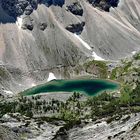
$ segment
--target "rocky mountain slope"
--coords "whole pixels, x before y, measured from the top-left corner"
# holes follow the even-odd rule
[[[3,140],[14,140],[12,139],[16,140],[20,140],[19,136],[17,134],[7,127],[3,126],[0,126],[0,139]]]
[[[123,58],[140,49],[140,1],[136,0],[105,1],[87,0],[89,1],[83,0],[0,0],[0,72],[0,85],[2,89],[8,92],[18,92],[24,89],[32,86],[39,82],[45,81],[48,79],[50,72],[53,73],[56,78],[67,78],[68,67],[72,67],[89,59],[93,59],[97,56],[103,60],[117,60]],[[111,12],[104,12],[109,11]]]
[[[120,82],[121,88],[117,91],[109,92],[105,92],[96,96],[91,97],[75,92],[73,94],[63,93],[58,94],[54,93],[34,96],[13,96],[11,97],[0,95],[0,139],[8,140],[12,139],[27,140],[73,140],[85,139],[90,140],[110,140],[108,139],[117,140],[140,140],[140,74],[140,54],[138,53],[131,57],[127,58],[120,62],[113,68],[112,65],[115,63],[108,62],[94,61],[90,61],[81,66],[77,66],[79,71],[86,71],[91,74],[89,77],[92,78],[94,74],[93,68],[98,65],[100,66],[99,69],[95,69],[99,72],[99,77],[110,77],[110,79]]]
[[[140,138],[140,54],[136,52],[140,50],[140,0],[0,0],[0,140],[78,140],[139,140]],[[121,84],[121,88],[117,91],[109,92],[109,91],[97,96],[92,97],[88,97],[82,94],[75,92],[72,94],[64,93],[58,94],[54,93],[50,94],[25,97],[15,94],[23,90],[41,83],[57,78],[79,78],[85,78],[99,78],[115,80]]]

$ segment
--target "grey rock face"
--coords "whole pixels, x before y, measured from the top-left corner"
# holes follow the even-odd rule
[[[62,139],[69,140],[110,140],[108,139],[115,140],[134,140],[138,140],[140,139],[139,130],[140,130],[139,123],[140,125],[139,118],[139,114],[132,114],[129,116],[123,116],[120,120],[111,122],[112,123],[107,123],[106,121],[102,120],[97,120],[97,122],[90,123],[84,126],[80,127],[75,127],[71,129],[68,131],[64,128],[60,128],[59,133],[57,133],[57,134],[53,140],[64,140]],[[127,119],[125,118],[129,117],[131,118],[126,121],[125,121],[122,119]],[[135,130],[133,129],[136,128]]]
[[[30,15],[33,11],[33,7],[30,5],[28,5],[25,9],[24,13],[25,11],[25,15]]]
[[[14,17],[15,19],[18,16],[23,15],[21,14],[29,15],[34,11],[32,10],[36,10],[38,6],[38,4],[42,4],[42,3],[46,5],[47,6],[53,5],[57,6],[61,6],[61,7],[65,4],[65,0],[1,0],[2,6],[2,7],[9,15]],[[106,11],[110,11],[109,10],[111,6],[113,7],[117,7],[119,0],[111,0],[107,1],[97,0],[88,0],[90,4],[91,3],[94,7],[95,6],[99,7]],[[77,1],[74,2],[70,5],[67,6],[67,10],[68,10],[73,13],[73,14],[82,16],[83,14],[83,10],[79,2]]]
[[[94,7],[98,7],[105,11],[109,12],[110,8],[113,7],[117,7],[119,2],[119,0],[88,0],[88,2],[92,4]]]
[[[0,139],[3,140],[20,140],[19,136],[9,128],[5,126],[1,126],[0,124]]]
[[[26,30],[27,29],[31,31],[32,31],[34,26],[33,23],[33,19],[27,16],[25,17],[24,18],[22,26],[22,29]]]
[[[24,12],[25,10],[25,13],[29,15],[34,10],[32,9],[36,7],[37,9],[37,3],[38,5],[37,1],[31,0],[33,1],[23,0],[2,0],[2,5],[3,9],[5,9],[7,13],[11,16],[15,17],[15,18],[20,15],[22,15]]]
[[[14,17],[15,19],[18,16],[23,15],[21,14],[30,15],[33,11],[33,10],[37,9],[39,3],[43,3],[47,6],[49,6],[53,4],[53,5],[57,5],[61,6],[63,5],[65,1],[63,0],[1,0],[2,6],[2,7],[9,15]]]

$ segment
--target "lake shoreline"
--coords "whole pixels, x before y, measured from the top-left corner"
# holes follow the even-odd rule
[[[24,96],[28,96],[32,95],[41,94],[41,95],[45,93],[48,94],[48,93],[71,92],[78,92],[85,95],[90,96],[94,96],[101,93],[105,91],[112,91],[116,90],[120,88],[120,84],[118,82],[108,79],[75,79],[77,80],[71,79],[55,79],[46,83],[39,85],[36,86],[23,91],[24,92],[18,93]]]

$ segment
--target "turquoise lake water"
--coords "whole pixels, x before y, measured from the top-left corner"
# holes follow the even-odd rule
[[[90,79],[73,79],[69,80],[53,80],[44,84],[38,85],[32,88],[26,90],[20,93],[24,96],[34,95],[37,94],[44,93],[46,94],[52,92],[56,92],[57,95],[57,92],[79,92],[85,94],[89,96],[93,96],[104,91],[111,90],[117,90],[119,88],[119,84],[116,83],[108,80]]]

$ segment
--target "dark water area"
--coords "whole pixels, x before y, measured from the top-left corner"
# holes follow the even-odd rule
[[[21,93],[23,96],[36,95],[34,94],[47,93],[45,94],[52,92],[77,92],[85,94],[89,96],[93,96],[104,91],[111,90],[109,91],[116,90],[119,88],[119,84],[108,80],[90,79],[86,79],[78,80],[73,79],[71,80],[53,80],[49,82],[45,83],[47,84],[42,84],[26,90]]]

